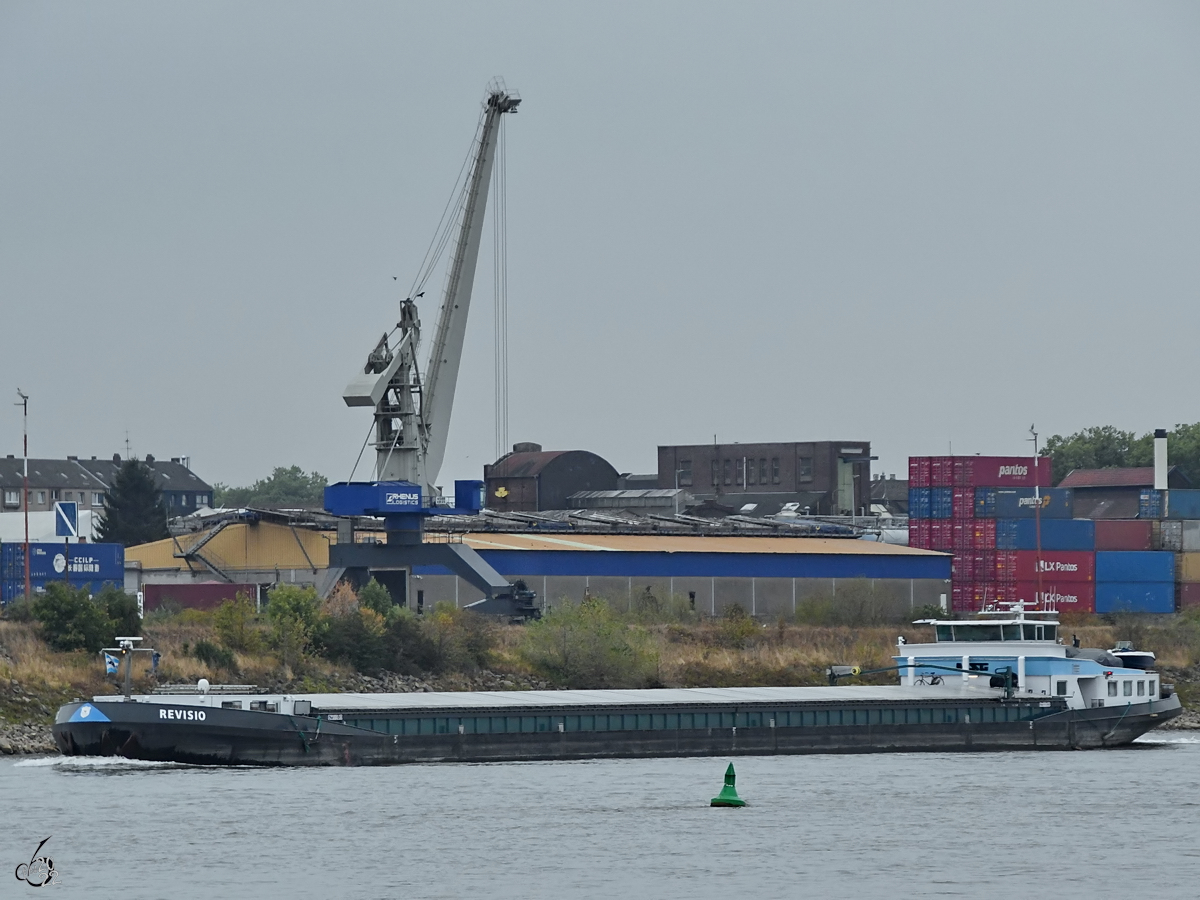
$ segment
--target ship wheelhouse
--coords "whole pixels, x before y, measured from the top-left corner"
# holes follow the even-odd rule
[[[1158,674],[1152,670],[1153,654],[1139,653],[1136,663],[1110,651],[1064,646],[1060,636],[1060,627],[1055,611],[1027,610],[1022,602],[1005,609],[985,611],[978,620],[921,620],[913,624],[932,625],[934,642],[922,644],[898,642],[896,661],[903,685],[949,684],[961,678],[963,686],[996,688],[998,697],[1006,684],[1018,698],[1063,698],[1071,708],[1118,706],[1149,702],[1165,697]]]

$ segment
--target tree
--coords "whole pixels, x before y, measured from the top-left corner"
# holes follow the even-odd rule
[[[96,530],[99,541],[120,543],[128,547],[168,538],[167,514],[160,490],[155,483],[152,471],[146,464],[136,459],[129,459],[122,464],[110,488],[105,492],[103,513]]]
[[[1130,431],[1122,431],[1112,426],[1091,427],[1068,436],[1054,435],[1047,440],[1043,453],[1051,458],[1053,483],[1058,484],[1072,469],[1083,468],[1089,469],[1128,466],[1131,449],[1135,442],[1135,434]]]
[[[1067,436],[1055,435],[1047,440],[1043,453],[1052,459],[1053,481],[1056,485],[1072,470],[1078,468],[1143,467],[1153,465],[1153,431],[1138,437],[1131,431],[1122,431],[1110,425],[1088,428]],[[1200,423],[1192,424],[1177,424],[1173,430],[1168,432],[1169,462],[1178,467],[1195,484],[1200,486]]]
[[[295,585],[278,585],[269,592],[267,615],[272,624],[274,640],[282,655],[282,662],[285,667],[299,661],[308,647],[317,623],[319,602],[314,588]]]
[[[111,645],[116,635],[116,623],[109,615],[105,606],[92,599],[87,587],[73,588],[65,582],[52,582],[47,585],[45,593],[33,601],[33,615],[41,624],[43,636],[53,649],[65,651],[76,650],[98,651],[107,644]]]
[[[358,598],[360,606],[371,610],[386,618],[394,605],[390,594],[387,589],[375,579],[371,578],[358,594]]]
[[[326,477],[315,471],[306,475],[299,466],[276,467],[268,479],[260,479],[248,487],[233,487],[220,483],[214,484],[214,501],[217,506],[226,507],[305,508],[324,508],[324,489],[328,483]]]

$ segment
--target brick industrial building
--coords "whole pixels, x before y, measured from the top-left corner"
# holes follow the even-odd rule
[[[750,443],[658,446],[658,489],[684,488],[697,498],[734,509],[753,503],[755,514],[771,514],[786,502],[799,504],[800,510],[820,515],[862,515],[870,505],[870,441],[823,441],[819,442]]]

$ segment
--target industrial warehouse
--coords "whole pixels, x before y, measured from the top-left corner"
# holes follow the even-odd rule
[[[795,612],[797,603],[815,595],[831,599],[865,591],[890,608],[908,609],[946,602],[953,558],[948,554],[883,543],[832,537],[676,535],[553,532],[549,534],[493,532],[430,532],[424,536],[428,542],[468,546],[499,574],[538,593],[541,605],[600,596],[619,606],[631,606],[649,595],[659,602],[683,600],[701,614],[718,615],[734,603],[756,616],[775,617]],[[204,530],[129,549],[126,555],[126,590],[143,590],[150,610],[167,598],[186,606],[213,606],[242,592],[257,596],[275,583],[312,584],[325,595],[345,572],[330,564],[330,549],[338,544],[338,532],[325,521],[298,522],[277,514],[248,512],[224,517]],[[438,566],[414,566],[399,579],[385,579],[383,571],[369,573],[388,584],[395,600],[417,609],[444,601],[463,607],[484,598],[484,591],[466,579]],[[369,542],[383,535],[360,531],[356,536]]]

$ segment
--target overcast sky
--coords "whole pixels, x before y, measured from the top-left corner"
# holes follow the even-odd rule
[[[340,394],[382,332],[393,325],[469,146],[488,79],[500,74],[525,102],[507,122],[511,439],[597,451],[622,471],[654,471],[657,444],[721,441],[871,439],[885,472],[903,472],[910,453],[1025,453],[1030,422],[1046,436],[1104,423],[1140,431],[1200,419],[1196,370],[1200,320],[1200,5],[1193,3],[352,3],[0,3],[0,398],[29,393],[32,456],[124,454],[189,455],[202,478],[241,485],[291,463],[344,480],[369,426],[369,411],[345,409]],[[442,482],[479,476],[493,455],[491,224],[485,236]],[[7,400],[0,407],[0,452],[20,454],[20,414]],[[431,337],[444,265],[421,315]]]

